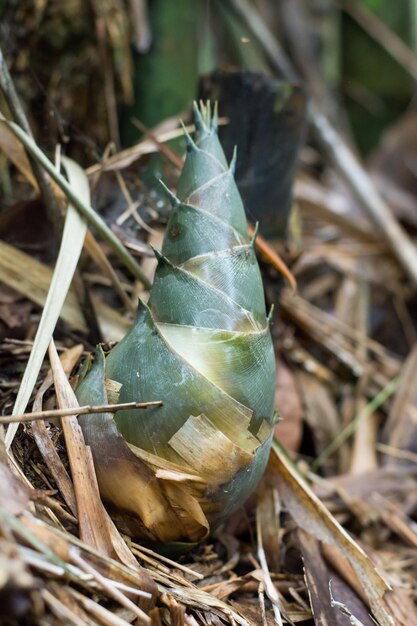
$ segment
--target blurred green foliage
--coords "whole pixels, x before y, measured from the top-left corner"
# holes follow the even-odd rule
[[[402,114],[410,101],[412,90],[412,80],[404,68],[395,61],[390,54],[354,21],[349,15],[345,14],[342,21],[341,40],[341,84],[342,92],[345,97],[345,104],[355,138],[361,151],[366,153],[377,145],[382,132]],[[362,0],[375,15],[407,43],[411,41],[410,18],[410,3],[405,1],[397,2],[390,0]]]
[[[198,74],[198,33],[201,5],[200,0],[183,0],[174,2],[170,0],[153,0],[149,5],[149,15],[150,27],[153,39],[150,50],[145,55],[134,51],[134,100],[131,106],[122,111],[121,122],[121,135],[123,143],[129,145],[135,143],[142,134],[131,122],[131,118],[135,117],[148,127],[153,127],[159,122],[173,115],[179,114],[187,109],[194,98],[197,90]]]

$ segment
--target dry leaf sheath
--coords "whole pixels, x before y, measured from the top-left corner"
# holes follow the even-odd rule
[[[217,136],[217,117],[208,106],[195,109],[196,127],[195,142],[187,135],[187,156],[178,186],[178,197],[171,195],[173,206],[161,252],[156,252],[158,266],[148,305],[140,301],[138,317],[133,328],[106,358],[99,348],[93,367],[79,386],[77,394],[81,404],[101,404],[120,402],[162,400],[164,404],[141,411],[136,410],[79,417],[85,437],[92,450],[102,496],[123,529],[137,537],[160,542],[197,542],[241,504],[257,484],[265,468],[272,436],[275,376],[275,358],[265,308],[262,280],[254,251],[254,241],[249,238],[243,205],[233,177],[233,162],[229,168]]]

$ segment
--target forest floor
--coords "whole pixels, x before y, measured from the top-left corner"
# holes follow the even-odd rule
[[[286,241],[257,239],[268,304],[275,304],[272,329],[277,358],[276,408],[280,415],[267,472],[255,495],[206,541],[189,552],[170,558],[119,533],[100,501],[89,451],[76,424],[77,402],[73,393],[81,367],[99,341],[109,347],[122,338],[133,321],[138,297],[147,298],[146,279],[151,283],[156,263],[151,246],[159,249],[168,215],[161,197],[143,183],[151,155],[159,154],[163,177],[174,189],[181,161],[169,142],[183,133],[176,119],[169,119],[129,150],[111,150],[84,171],[64,161],[75,197],[64,218],[67,192],[45,175],[45,164],[32,138],[17,136],[7,122],[0,121],[1,181],[6,192],[0,216],[0,623],[51,626],[94,624],[117,626],[136,623],[157,626],[292,624],[327,626],[417,626],[417,270],[415,197],[417,192],[417,111],[412,107],[384,136],[368,162],[363,166],[323,116],[315,114],[310,135],[301,150]],[[78,217],[77,197],[89,205],[89,193],[105,224],[88,230]],[[69,409],[61,420],[46,412]],[[36,157],[33,167],[22,145]],[[17,414],[18,428],[12,424],[11,413]]]

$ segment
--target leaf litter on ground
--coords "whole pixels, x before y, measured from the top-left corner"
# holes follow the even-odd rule
[[[277,395],[277,405],[284,418],[275,431],[282,444],[275,448],[262,486],[244,509],[231,517],[223,529],[191,553],[172,560],[119,534],[99,499],[90,453],[83,441],[75,417],[42,421],[20,428],[12,444],[13,460],[6,455],[3,435],[0,453],[0,513],[1,597],[9,593],[12,618],[17,619],[25,612],[45,624],[126,624],[135,622],[156,624],[270,624],[275,623],[383,625],[416,625],[416,566],[417,454],[415,430],[415,332],[413,291],[404,268],[370,222],[356,196],[332,176],[332,166],[322,160],[329,176],[316,180],[302,158],[294,194],[299,211],[294,213],[287,249],[281,242],[269,242],[287,263],[297,280],[298,292],[282,291],[273,329],[288,383]],[[43,353],[25,395],[34,397],[33,411],[76,406],[71,379],[83,351],[78,342],[88,336],[87,322],[73,291],[69,288],[66,302],[61,298],[52,328],[60,315],[65,324],[55,332],[61,360],[50,344],[51,372],[40,369]],[[0,245],[0,279],[43,308],[52,276],[50,267],[4,242]],[[9,414],[25,362],[32,347],[33,331],[26,342],[1,341],[0,354],[8,369],[1,397],[3,412]],[[91,168],[92,178],[105,170],[123,171],[146,153],[159,148],[150,139]],[[116,260],[116,275],[106,274],[125,310],[129,310],[123,293],[135,294],[141,287],[123,278]],[[130,321],[116,310],[102,331],[106,340],[118,340]],[[414,189],[407,174],[406,196],[398,195],[394,215],[406,224],[414,224],[407,202]],[[386,154],[372,163],[373,181],[386,201]],[[278,289],[273,273],[265,270],[269,300],[277,300]],[[90,242],[99,270],[105,274],[105,244],[99,243],[102,253]],[[94,293],[93,298],[100,322],[110,306]],[[156,131],[159,143],[178,134],[171,121],[169,130]],[[403,178],[396,170],[395,183],[401,189]],[[397,132],[394,140],[400,144],[408,139]],[[19,169],[30,179],[26,162]],[[295,425],[285,432],[287,420]]]

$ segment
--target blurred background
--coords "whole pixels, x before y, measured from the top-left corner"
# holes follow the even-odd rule
[[[200,98],[218,101],[221,139],[230,160],[237,144],[236,177],[251,225],[258,222],[262,237],[256,240],[269,309],[274,304],[272,332],[277,354],[276,408],[282,417],[275,434],[327,507],[366,549],[367,554],[398,592],[390,624],[416,625],[417,412],[417,0],[0,0],[0,41],[20,102],[36,141],[51,159],[63,152],[82,165],[89,180],[93,206],[136,259],[150,282],[156,265],[152,247],[160,248],[171,206],[157,179],[162,178],[174,191],[186,148],[179,120],[192,132],[191,102]],[[11,133],[0,132],[0,364],[2,368],[1,413],[11,413],[44,306],[59,245],[63,218],[49,211],[22,146]],[[258,511],[265,551],[284,605],[294,622],[311,624],[311,603],[319,624],[353,624],[346,612],[337,621],[327,601],[329,577],[338,583],[337,595],[355,608],[356,623],[372,626],[368,610],[343,580],[349,567],[327,551],[326,561],[283,511],[275,486],[269,509],[261,495]],[[99,341],[111,342],[121,338],[134,319],[138,296],[148,297],[142,282],[133,278],[106,242],[91,229],[54,336],[60,351],[81,343],[87,353]],[[208,553],[205,585],[258,569],[254,538],[240,512],[226,527],[228,565],[218,543],[201,548]],[[13,451],[22,468],[37,466],[49,477],[30,428],[20,431]],[[0,93],[0,111],[11,119],[10,92]],[[38,470],[32,483],[51,487]],[[241,557],[233,561],[237,538],[242,541]],[[259,579],[254,576],[252,592],[257,595]]]
[[[393,3],[388,0],[291,0],[216,0],[63,0],[9,1],[0,2],[1,40],[18,88],[45,146],[62,143],[89,162],[100,158],[108,142],[113,141],[117,147],[133,145],[142,134],[134,119],[150,128],[171,116],[184,115],[199,92],[199,79],[215,70],[228,68],[247,69],[273,76],[280,74],[265,51],[265,41],[259,41],[252,29],[256,24],[252,12],[253,8],[281,44],[284,54],[290,55],[298,78],[308,82],[328,100],[327,105],[342,113],[344,126],[362,153],[368,155],[376,148],[383,132],[404,114],[414,94],[415,60],[410,53],[407,67],[406,47],[415,50],[417,43],[417,9],[414,0]],[[288,78],[283,64],[280,78]]]

